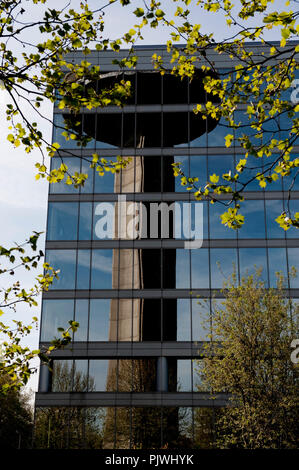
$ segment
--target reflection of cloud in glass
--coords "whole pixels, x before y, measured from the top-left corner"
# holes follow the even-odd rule
[[[111,250],[102,250],[100,253],[99,250],[94,250],[92,253],[92,259],[93,269],[95,269],[102,272],[108,273],[112,273],[112,257]],[[106,255],[104,252],[107,251]]]

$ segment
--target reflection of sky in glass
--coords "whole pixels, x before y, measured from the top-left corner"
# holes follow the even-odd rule
[[[179,288],[190,288],[190,250],[178,249],[176,251],[176,287]]]
[[[110,299],[90,299],[90,309],[89,332],[89,341],[108,341],[109,326]]]
[[[238,230],[238,234],[239,238],[246,238],[250,239],[255,238],[265,238],[265,228],[264,205],[264,200],[244,200],[241,205],[240,212],[245,218],[243,226]]]
[[[220,215],[227,211],[227,207],[225,205],[218,203],[214,204],[210,204],[209,207],[210,229],[210,239],[236,239],[237,231],[229,228],[222,224]]]
[[[265,283],[266,287],[268,283],[267,276],[267,267],[266,248],[239,248],[240,272],[240,277],[250,275],[255,273],[255,268],[262,268],[261,278]]]
[[[191,263],[192,269],[191,273],[192,277],[192,288],[198,289],[201,288],[209,288],[209,268],[208,249],[201,249],[195,250],[191,250]]]
[[[192,365],[190,360],[186,360],[177,360],[177,391],[186,391],[190,392],[192,388],[191,379],[191,367]]]
[[[273,162],[277,161],[278,156],[277,154],[273,154],[269,156],[264,156],[263,161],[265,170],[271,169],[272,170],[266,172],[265,175],[266,176],[277,174],[274,170],[277,166],[277,164]],[[271,183],[267,183],[266,190],[267,191],[281,191],[282,189],[282,179],[280,175],[278,175],[278,180],[276,181],[272,181]]]
[[[285,238],[285,233],[284,231],[275,220],[283,211],[283,200],[265,200],[266,208],[266,215],[267,237],[270,238]]]
[[[108,360],[90,360],[89,363],[89,380],[93,379],[94,383],[94,387],[93,391],[106,391],[106,384],[108,369]]]
[[[207,159],[205,155],[197,156],[194,155],[190,156],[190,176],[192,177],[196,177],[198,178],[198,182],[196,184],[197,187],[202,187],[203,190],[203,188],[206,184],[207,180]]]
[[[269,266],[269,271],[270,287],[276,287],[277,280],[277,276],[274,274],[277,272],[281,272],[286,280],[287,278],[287,271],[286,252],[286,248],[282,247],[280,248],[268,248]]]
[[[88,299],[77,299],[75,302],[75,321],[79,323],[79,325],[80,325],[78,329],[74,334],[74,340],[77,341],[87,341],[88,318],[88,303],[89,303]]]
[[[68,321],[73,320],[74,314],[74,299],[47,299],[43,301],[43,310],[41,330],[41,341],[52,341],[54,337],[58,337],[61,335],[57,330],[58,327],[68,328]]]
[[[77,281],[76,288],[79,289],[89,289],[90,269],[90,250],[78,250],[77,257]]]
[[[90,202],[81,202],[80,205],[79,226],[79,237],[78,235],[79,240],[89,240],[91,239],[91,235],[92,213],[92,203]]]
[[[191,313],[190,308],[191,306],[190,299],[178,299],[177,302],[177,341],[191,341]]]
[[[79,193],[79,188],[75,188],[74,185],[69,185],[65,183],[68,175],[73,175],[77,172],[80,173],[81,163],[80,158],[74,157],[63,157],[63,161],[60,158],[56,157],[51,159],[51,170],[58,169],[61,165],[63,163],[67,166],[67,173],[62,181],[55,183],[50,184],[50,193]]]
[[[111,289],[112,283],[112,250],[92,250],[92,266],[91,289]]]
[[[76,240],[77,238],[78,207],[78,203],[74,202],[57,202],[53,203],[49,202],[48,209],[48,215],[47,238],[49,240]]]
[[[208,335],[210,334],[210,303],[209,299],[202,299],[192,299],[192,341],[209,341]]]
[[[244,190],[249,191],[261,191],[262,189],[259,184],[259,182],[255,179],[249,183],[250,180],[255,177],[257,173],[262,171],[263,159],[254,157],[249,154],[246,165],[243,171],[239,174],[238,182],[236,186],[238,190],[243,190],[243,186],[240,183],[244,184],[248,182]],[[244,159],[244,155],[236,155],[236,166],[239,162],[239,161]]]
[[[215,249],[210,249],[211,269],[211,288],[222,288],[225,281],[229,279],[234,270],[237,270],[237,249]]]
[[[75,289],[76,255],[76,250],[47,250],[46,260],[54,270],[60,270],[59,274],[58,272],[59,279],[54,279],[51,289]]]
[[[289,201],[289,207],[291,214],[292,218],[294,218],[294,214],[297,212],[299,212],[299,200],[294,200],[294,199]],[[299,238],[299,229],[295,227],[290,227],[290,228],[286,233],[287,238]]]

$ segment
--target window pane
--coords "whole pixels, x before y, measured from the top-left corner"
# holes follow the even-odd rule
[[[280,238],[285,239],[285,232],[279,225],[275,220],[283,211],[283,200],[266,200],[266,214],[267,234],[267,238]]]
[[[79,289],[89,289],[90,277],[90,250],[78,250],[77,257],[77,281],[76,288]]]
[[[215,248],[210,250],[211,264],[211,288],[222,288],[224,282],[228,280],[234,271],[237,273],[237,249],[219,249]]]
[[[190,176],[193,177],[197,177],[199,181],[195,184],[199,187],[204,187],[207,181],[207,159],[205,155],[197,156],[192,155],[191,157],[190,155]]]
[[[71,392],[73,385],[73,374],[74,368],[72,360],[54,360],[53,363],[52,386],[52,392]]]
[[[192,299],[192,341],[209,341],[210,329],[210,299]]]
[[[196,250],[191,250],[191,265],[192,269],[191,274],[191,286],[196,289],[209,288],[209,266],[208,249],[201,248]]]
[[[48,215],[47,238],[49,240],[77,240],[78,209],[78,203],[60,202],[54,203],[49,202],[48,209]]]
[[[244,225],[238,230],[238,234],[239,238],[246,238],[250,239],[255,238],[265,238],[265,227],[264,204],[264,200],[245,200],[241,205],[240,212],[245,218]]]
[[[68,174],[72,176],[76,172],[80,173],[80,169],[81,165],[80,159],[75,157],[63,157],[63,160],[57,157],[53,157],[51,161],[51,170],[56,169],[60,167],[63,162],[68,168],[67,173],[62,181],[55,183],[50,183],[50,193],[79,193],[79,187],[75,189],[74,185],[69,185],[65,182],[67,178]]]
[[[75,302],[75,321],[79,323],[79,325],[78,329],[74,334],[74,341],[87,341],[88,318],[88,299],[77,299]]]
[[[274,170],[277,166],[276,161],[278,157],[278,155],[277,154],[273,154],[269,156],[264,156],[263,161],[265,171],[266,170],[270,169],[265,173],[265,177],[266,176],[277,174]],[[277,181],[272,181],[271,183],[267,183],[266,190],[267,191],[282,191],[282,179],[280,174],[278,174],[278,178]]]
[[[190,288],[190,250],[178,249],[176,251],[176,287],[179,288]]]
[[[99,193],[113,193],[114,191],[114,183],[116,175],[106,171],[105,170],[104,175],[101,176],[99,172],[95,170],[94,183],[94,191],[96,194]],[[116,161],[116,157],[108,157],[106,158],[107,164],[111,164],[111,162],[115,162]]]
[[[294,267],[296,270],[296,278],[290,277],[290,287],[293,288],[299,288],[299,248],[288,248],[288,267],[290,272]]]
[[[191,303],[190,299],[178,299],[177,302],[177,341],[191,341]]]
[[[189,160],[188,156],[175,156],[174,158],[174,162],[177,163],[181,163],[180,167],[185,176],[189,177]],[[185,192],[185,186],[181,186],[181,178],[182,177],[178,176],[173,178],[175,178],[175,192]],[[169,167],[168,172],[172,171],[171,167],[170,169]],[[196,176],[198,175],[194,175],[192,176]]]
[[[74,316],[74,299],[61,299],[53,300],[48,299],[43,301],[42,314],[41,337],[41,341],[52,341],[54,337],[58,337],[61,335],[57,330],[59,327],[68,328],[69,325],[68,322],[73,320]]]
[[[268,248],[269,266],[269,271],[270,287],[276,287],[277,283],[277,278],[276,273],[281,272],[284,278],[287,283],[287,255],[285,248],[281,247],[282,248]]]
[[[88,361],[86,360],[75,360],[74,362],[73,383],[73,391],[76,392],[86,392],[88,389]]]
[[[190,392],[192,389],[191,379],[192,369],[192,364],[190,359],[186,360],[177,360],[177,391],[182,392],[186,391]]]
[[[91,285],[91,289],[111,289],[112,285],[112,250],[92,250],[92,270]]]
[[[214,174],[219,175],[219,184],[227,184],[233,187],[233,183],[228,182],[222,178],[222,175],[231,172],[232,176],[235,171],[234,159],[234,155],[208,155],[208,179],[210,182],[210,176]]]
[[[79,225],[79,234],[78,239],[81,240],[91,240],[91,236],[92,214],[92,203],[90,202],[81,202],[80,204]]]
[[[299,212],[299,200],[291,199],[289,202],[289,209],[293,219],[296,212]],[[293,226],[288,230],[287,229],[286,234],[287,238],[299,238],[299,229]]]
[[[90,360],[89,363],[89,384],[93,392],[94,391],[106,391],[106,386],[108,375],[107,377],[108,369],[108,365],[109,361],[107,360]]]
[[[237,235],[237,231],[229,228],[222,224],[221,217],[220,217],[227,209],[227,207],[219,203],[209,204],[209,208],[210,230],[210,239],[235,239]]]
[[[90,299],[90,309],[89,332],[89,341],[108,341],[109,329],[109,319],[110,305],[111,299]],[[111,324],[111,328],[114,326]],[[113,321],[116,322],[116,319]]]
[[[59,279],[54,279],[51,289],[75,289],[76,258],[76,250],[48,250],[47,252],[46,259],[50,266],[54,268],[54,270],[60,270],[59,274],[58,272]]]
[[[237,190],[242,191],[240,190],[249,191],[261,191],[262,189],[257,180],[253,179],[255,175],[263,170],[263,158],[257,158],[253,156],[249,155],[245,166],[238,179],[238,182],[236,186]],[[236,155],[236,166],[239,162],[239,161],[244,159],[244,155]],[[244,183],[246,186],[244,187]]]
[[[94,168],[90,168],[90,164],[91,160],[89,161],[85,159],[82,158],[82,167],[81,169],[82,173],[87,174],[88,176],[87,180],[85,181],[84,186],[81,186],[80,191],[85,194],[87,193],[89,194],[93,193],[94,170]]]
[[[252,274],[258,269],[262,268],[261,278],[265,283],[266,287],[268,285],[267,266],[266,248],[243,248],[239,249],[240,271],[240,277],[247,276]]]
[[[231,130],[228,126],[228,122],[223,118],[221,118],[219,122],[216,126],[212,131],[208,133],[208,146],[211,147],[224,147],[225,145],[225,136],[228,134],[232,134]],[[206,145],[205,143],[204,146]]]

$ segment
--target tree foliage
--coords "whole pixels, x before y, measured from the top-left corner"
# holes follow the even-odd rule
[[[80,173],[70,174],[61,155],[61,166],[51,171],[45,165],[45,155],[61,154],[58,142],[46,142],[38,124],[42,118],[41,103],[48,101],[53,102],[60,96],[59,108],[76,117],[82,108],[90,109],[112,105],[123,106],[131,91],[131,81],[121,79],[108,89],[97,91],[91,84],[98,79],[102,69],[88,61],[92,48],[101,51],[111,49],[117,53],[124,47],[128,48],[128,56],[112,61],[122,70],[135,67],[138,62],[138,55],[133,45],[141,42],[146,29],[162,26],[169,31],[169,39],[166,44],[171,60],[171,73],[191,80],[198,67],[207,73],[204,82],[206,91],[215,96],[215,100],[196,104],[194,112],[218,119],[223,118],[228,131],[225,141],[226,147],[241,146],[243,154],[234,170],[218,175],[212,175],[203,187],[197,187],[197,174],[187,178],[178,162],[174,166],[174,175],[181,178],[181,184],[194,194],[196,199],[206,198],[212,203],[219,201],[225,206],[221,222],[232,229],[239,229],[245,221],[240,209],[243,198],[242,192],[254,178],[266,190],[272,183],[285,176],[293,176],[290,191],[298,174],[299,159],[291,153],[298,137],[298,101],[296,88],[291,94],[291,100],[285,97],[295,83],[299,45],[295,42],[298,32],[298,11],[291,9],[297,6],[297,0],[288,1],[277,10],[273,10],[272,0],[239,1],[232,4],[231,0],[172,0],[173,12],[164,11],[160,1],[135,2],[136,8],[132,14],[132,29],[117,38],[105,38],[105,13],[112,4],[119,4],[120,11],[131,5],[131,0],[112,0],[101,7],[93,9],[88,2],[81,2],[78,11],[71,7],[71,2],[59,10],[52,8],[47,0],[0,1],[1,28],[0,32],[2,61],[0,67],[0,80],[10,97],[10,102],[7,106],[7,117],[12,127],[7,139],[15,146],[23,145],[26,152],[30,153],[35,147],[41,151],[41,161],[37,163],[37,178],[46,178],[52,183],[60,181],[77,185],[84,184],[88,174]],[[209,13],[213,25],[213,15],[220,15],[230,32],[225,39],[217,42],[214,31],[204,33],[200,24],[195,21],[203,10]],[[91,165],[102,175],[107,171],[119,171],[129,162],[121,157],[115,162],[104,160],[95,152]],[[75,140],[79,146],[86,146],[90,138],[81,131],[79,118],[77,128],[65,122],[64,138]],[[292,214],[288,203],[286,209],[275,219],[285,231],[294,226],[298,228],[299,212]],[[211,50],[225,56],[232,66],[228,73],[208,76],[210,72],[215,72],[215,65],[210,55]],[[40,8],[44,4],[39,20],[29,22],[22,19],[26,10]],[[235,120],[234,113],[240,106],[244,108],[248,121],[246,125]],[[165,70],[162,57],[154,53],[153,60],[156,68],[163,74]],[[25,113],[24,101],[36,110],[36,123]],[[68,54],[82,51],[85,60],[74,61],[68,60]],[[266,52],[253,52],[252,47],[258,42],[266,47]],[[279,44],[266,40],[269,31],[279,39]],[[247,168],[254,170],[252,177],[243,177]],[[39,41],[29,41],[27,36],[33,37],[39,32]],[[24,48],[22,55],[15,52],[20,43]],[[233,129],[239,129],[240,137],[234,137]],[[279,118],[284,118],[282,127]],[[255,163],[250,162],[251,156]]]
[[[201,362],[199,371],[204,389],[211,389],[211,396],[218,392],[226,392],[230,396],[229,406],[216,412],[216,446],[222,448],[296,448],[298,432],[298,366],[291,361],[291,345],[293,338],[298,336],[298,309],[284,296],[282,278],[278,283],[277,289],[266,289],[258,273],[243,279],[240,285],[236,286],[234,282],[226,286],[225,299],[221,306],[214,306],[211,330],[211,341],[206,348],[206,357]]]

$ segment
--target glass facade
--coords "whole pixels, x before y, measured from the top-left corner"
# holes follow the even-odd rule
[[[37,420],[60,421],[60,435],[39,434],[40,446],[44,438],[53,447],[61,446],[95,448],[129,448],[194,447],[209,448],[213,443],[213,422],[218,407],[225,405],[225,398],[210,402],[200,382],[200,349],[209,338],[214,298],[221,303],[223,285],[234,271],[237,280],[259,268],[266,286],[275,287],[276,272],[280,271],[286,276],[292,266],[299,270],[299,240],[295,228],[284,234],[274,219],[288,203],[297,211],[299,194],[296,187],[289,202],[287,193],[288,177],[274,183],[265,192],[254,180],[245,187],[242,213],[246,216],[246,225],[238,232],[230,230],[221,224],[220,215],[224,210],[224,205],[195,202],[180,181],[172,175],[172,163],[181,162],[185,175],[199,177],[198,185],[203,187],[211,174],[222,174],[232,170],[242,156],[240,147],[226,149],[224,140],[225,134],[234,132],[237,137],[251,132],[242,109],[236,112],[236,120],[244,124],[234,131],[228,129],[225,122],[202,119],[193,113],[191,105],[208,99],[199,80],[190,83],[152,73],[149,56],[144,68],[123,75],[132,82],[133,93],[127,106],[121,109],[92,110],[80,115],[78,132],[90,138],[84,149],[61,134],[69,117],[54,107],[53,141],[58,142],[69,173],[82,172],[89,174],[85,185],[79,188],[61,182],[50,185],[48,209],[46,261],[60,272],[58,277],[43,298],[40,342],[45,344],[58,335],[57,328],[67,326],[69,320],[79,321],[80,327],[74,335],[71,356],[68,349],[54,352],[52,372],[41,371],[40,388],[37,397]],[[115,174],[109,172],[102,176],[89,166],[94,151],[113,163],[118,155],[132,158],[126,168]],[[256,161],[252,161],[240,176],[237,189],[241,188],[242,181],[255,174]],[[298,276],[288,279],[288,291],[299,289]],[[184,242],[199,238],[200,248],[188,250]],[[97,86],[107,86],[111,77],[103,75]],[[51,161],[52,169],[60,167],[61,159],[55,156]],[[260,160],[264,168],[272,162]],[[114,69],[105,65],[103,69],[109,72]]]

